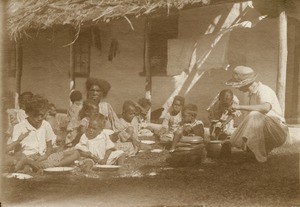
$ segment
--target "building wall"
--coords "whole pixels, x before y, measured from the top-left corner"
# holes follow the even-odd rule
[[[259,23],[256,27],[249,29],[236,29],[231,32],[229,41],[228,54],[229,63],[233,65],[245,65],[253,68],[258,74],[257,80],[262,81],[274,90],[276,87],[276,82],[278,58],[278,18],[273,19],[266,19]],[[187,103],[194,103],[198,105],[199,113],[199,118],[207,122],[207,114],[206,109],[216,94],[222,89],[227,88],[224,83],[231,78],[232,71],[233,67],[230,67],[228,71],[224,70],[211,70],[206,72],[187,95],[186,100]],[[220,13],[225,17],[232,7],[232,3],[225,6],[217,6],[193,9],[180,12],[179,25],[179,38],[188,38],[203,35],[208,27]],[[171,82],[173,78],[169,77],[153,77],[153,101],[155,106],[161,106],[172,92],[174,87]],[[234,92],[238,97],[243,104],[246,99],[245,95],[235,89]],[[224,21],[222,16],[219,21]],[[220,28],[216,25],[216,29]]]
[[[93,46],[91,52],[91,77],[105,78],[111,83],[112,89],[108,95],[107,100],[113,107],[117,113],[121,113],[121,108],[124,100],[129,99],[136,100],[144,96],[145,89],[145,77],[139,75],[143,68],[144,26],[144,18],[132,19],[133,31],[126,20],[122,20],[116,21],[101,27],[101,41],[102,47],[100,51]],[[61,46],[69,43],[69,34],[66,29],[57,31],[53,33],[42,34],[32,40],[26,41],[24,47],[24,70],[22,80],[22,91],[30,90],[35,93],[43,94],[58,106],[58,108],[67,108],[68,104],[69,82],[68,72],[69,64],[69,48]],[[258,80],[261,80],[275,89],[277,71],[278,53],[277,19],[266,19],[254,28],[250,29],[242,29],[234,31],[230,34],[229,54],[229,58],[233,59],[234,64],[244,64],[254,68],[258,73]],[[186,97],[187,102],[197,104],[199,109],[199,118],[207,121],[207,115],[205,110],[215,95],[221,90],[225,88],[224,84],[231,76],[231,70],[227,71],[223,70],[212,70],[206,72]],[[217,6],[193,9],[180,12],[179,25],[179,38],[186,38],[203,35],[209,25],[217,15],[227,12],[231,5],[226,6]],[[171,77],[153,77],[152,82],[152,94],[153,110],[162,106],[174,89],[174,85]],[[108,61],[108,54],[112,37],[118,40],[120,51],[112,61]],[[85,94],[85,78],[76,78],[76,88]],[[235,92],[243,103],[243,97],[239,92]]]
[[[21,90],[22,92],[27,91],[31,91],[35,94],[40,94],[46,97],[59,108],[68,106],[69,80],[68,72],[69,68],[69,47],[64,47],[64,45],[70,43],[68,29],[59,29],[52,32],[48,31],[40,34],[37,37],[24,41],[23,58],[23,70]]]
[[[134,27],[133,31],[126,20],[121,20],[113,22],[111,24],[101,27],[101,42],[102,46],[101,51],[92,46],[91,57],[91,77],[103,78],[110,82],[112,87],[106,99],[113,107],[117,113],[121,113],[122,105],[124,101],[129,99],[136,100],[145,96],[145,77],[138,74],[143,71],[143,68],[144,32],[144,23],[143,19],[131,19],[132,23]],[[119,44],[119,52],[112,61],[108,61],[108,56],[112,38],[117,39]],[[85,94],[85,79],[76,79],[76,88],[83,91]]]

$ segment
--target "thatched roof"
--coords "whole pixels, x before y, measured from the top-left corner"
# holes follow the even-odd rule
[[[211,0],[10,0],[8,6],[8,30],[11,38],[16,40],[26,34],[26,31],[33,29],[37,30],[50,28],[56,25],[71,25],[78,31],[81,26],[88,25],[98,24],[100,21],[104,22],[108,22],[113,19],[124,18],[131,24],[128,17],[138,17],[142,15],[147,15],[162,11],[167,13],[172,9],[179,10],[189,6],[200,5],[198,6],[209,4]]]

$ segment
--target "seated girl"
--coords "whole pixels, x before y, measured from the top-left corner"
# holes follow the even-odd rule
[[[165,142],[169,142],[173,140],[174,134],[174,133],[178,128],[179,127],[182,120],[182,115],[181,111],[184,105],[185,100],[184,97],[179,96],[175,96],[171,107],[169,111],[166,115],[162,123],[162,126],[159,132],[160,137],[161,141]]]
[[[99,114],[90,119],[88,126],[85,132],[81,137],[79,143],[75,147],[79,152],[81,156],[86,158],[90,158],[96,163],[103,165],[111,165],[115,164],[122,165],[124,162],[124,152],[120,150],[116,150],[114,143],[110,139],[109,135],[103,131],[105,124],[105,119],[103,115]]]
[[[182,115],[182,125],[178,128],[177,129],[174,134],[174,138],[171,145],[170,152],[174,152],[176,145],[180,140],[183,136],[199,136],[204,137],[204,125],[202,121],[196,119],[198,109],[196,105],[192,104],[188,104],[183,108]]]
[[[230,89],[223,89],[217,96],[213,101],[207,110],[209,113],[209,117],[208,117],[211,123],[210,126],[210,135],[211,139],[218,139],[223,140],[225,139],[233,133],[234,129],[234,118],[239,115],[242,114],[238,111],[236,111],[231,108],[232,104],[239,104],[239,101],[236,96],[235,97]]]

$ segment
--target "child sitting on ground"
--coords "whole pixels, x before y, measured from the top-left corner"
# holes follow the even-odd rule
[[[28,116],[27,118],[14,126],[11,143],[8,143],[10,147],[14,148],[19,145],[20,147],[20,152],[15,152],[14,156],[21,158],[25,156],[33,160],[40,161],[45,160],[52,152],[52,145],[55,141],[56,137],[52,129],[50,124],[46,121],[44,119],[48,111],[48,100],[38,95],[34,95],[28,102],[25,109]],[[23,168],[20,165],[19,169]],[[25,136],[20,136],[23,134]]]
[[[233,133],[234,129],[234,119],[235,117],[240,115],[240,112],[238,111],[233,110],[231,107],[233,103],[238,104],[239,104],[239,101],[236,96],[235,97],[230,89],[223,89],[217,96],[211,104],[207,110],[209,113],[209,117],[208,117],[211,123],[210,126],[210,138],[212,139],[223,140],[225,139]]]
[[[48,156],[46,160],[38,161],[33,160],[28,158],[25,160],[23,160],[23,164],[26,165],[26,164],[33,168],[35,172],[41,169],[43,169],[53,167],[60,167],[67,166],[75,163],[73,162],[81,157],[78,151],[73,149],[74,150],[71,150],[65,149],[65,135],[63,132],[59,132],[56,139],[56,143],[57,147],[53,148],[53,153]]]
[[[127,156],[132,156],[138,153],[139,149],[150,149],[150,146],[149,146],[145,144],[141,143],[138,137],[138,126],[139,124],[136,115],[136,105],[137,104],[132,101],[125,101],[123,105],[123,109],[122,116],[120,119],[120,123],[123,129],[119,132],[115,133],[112,137],[113,142],[116,142],[116,145],[117,149],[123,150]]]
[[[109,135],[103,131],[105,124],[105,118],[101,113],[96,116],[92,117],[89,121],[88,127],[83,135],[81,136],[80,141],[75,147],[75,149],[79,150],[81,156],[86,158],[90,158],[96,163],[103,165],[112,165],[114,164],[123,165],[124,161],[124,152],[120,150],[116,150],[114,143],[110,139]]]
[[[198,109],[196,105],[192,104],[188,104],[183,108],[182,113],[182,126],[181,126],[176,130],[174,134],[174,138],[171,145],[170,152],[173,152],[175,149],[177,144],[183,136],[199,136],[203,138],[204,136],[204,125],[202,121],[196,119]]]
[[[99,106],[94,101],[90,100],[86,100],[85,102],[84,100],[83,106],[79,113],[79,117],[80,121],[79,127],[77,129],[77,134],[75,138],[71,141],[71,145],[74,146],[79,142],[80,138],[85,132],[89,124],[90,119],[91,119],[98,115],[99,113]],[[69,143],[66,144],[69,145]]]
[[[175,96],[171,107],[169,112],[166,115],[162,123],[162,126],[160,130],[159,129],[160,140],[164,142],[169,142],[173,140],[174,134],[174,133],[178,128],[179,127],[182,120],[182,115],[181,111],[184,105],[185,100],[184,97],[179,96]]]
[[[49,109],[48,114],[45,119],[47,121],[48,121],[51,126],[53,130],[56,135],[60,133],[61,131],[60,123],[59,122],[57,117],[57,113],[55,105],[52,103],[49,104]]]
[[[136,109],[137,113],[136,114],[136,118],[138,122],[138,137],[153,136],[152,130],[153,131],[155,131],[155,126],[159,126],[161,125],[157,124],[150,123],[150,112],[151,104],[150,100],[145,98],[140,98],[136,104]]]
[[[138,100],[137,105],[138,105],[137,110],[137,116],[139,123],[148,123],[150,122],[148,114],[150,110],[151,106],[151,104],[150,100],[145,98],[142,98]]]
[[[79,114],[79,113],[82,108],[83,101],[82,99],[82,95],[80,91],[75,90],[73,91],[72,91],[70,95],[70,99],[71,103],[72,103],[67,112],[67,114],[69,122],[67,126],[67,133],[66,142],[68,142],[68,143],[74,140],[77,134],[77,130],[80,125]]]

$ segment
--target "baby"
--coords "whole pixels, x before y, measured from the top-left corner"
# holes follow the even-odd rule
[[[105,124],[105,119],[103,115],[99,114],[90,119],[88,126],[85,132],[81,137],[79,143],[75,147],[75,149],[79,150],[81,156],[86,158],[90,158],[96,163],[104,165],[111,165],[115,164],[122,165],[124,162],[124,152],[120,150],[116,150],[115,145],[111,140],[108,134],[103,131]]]

